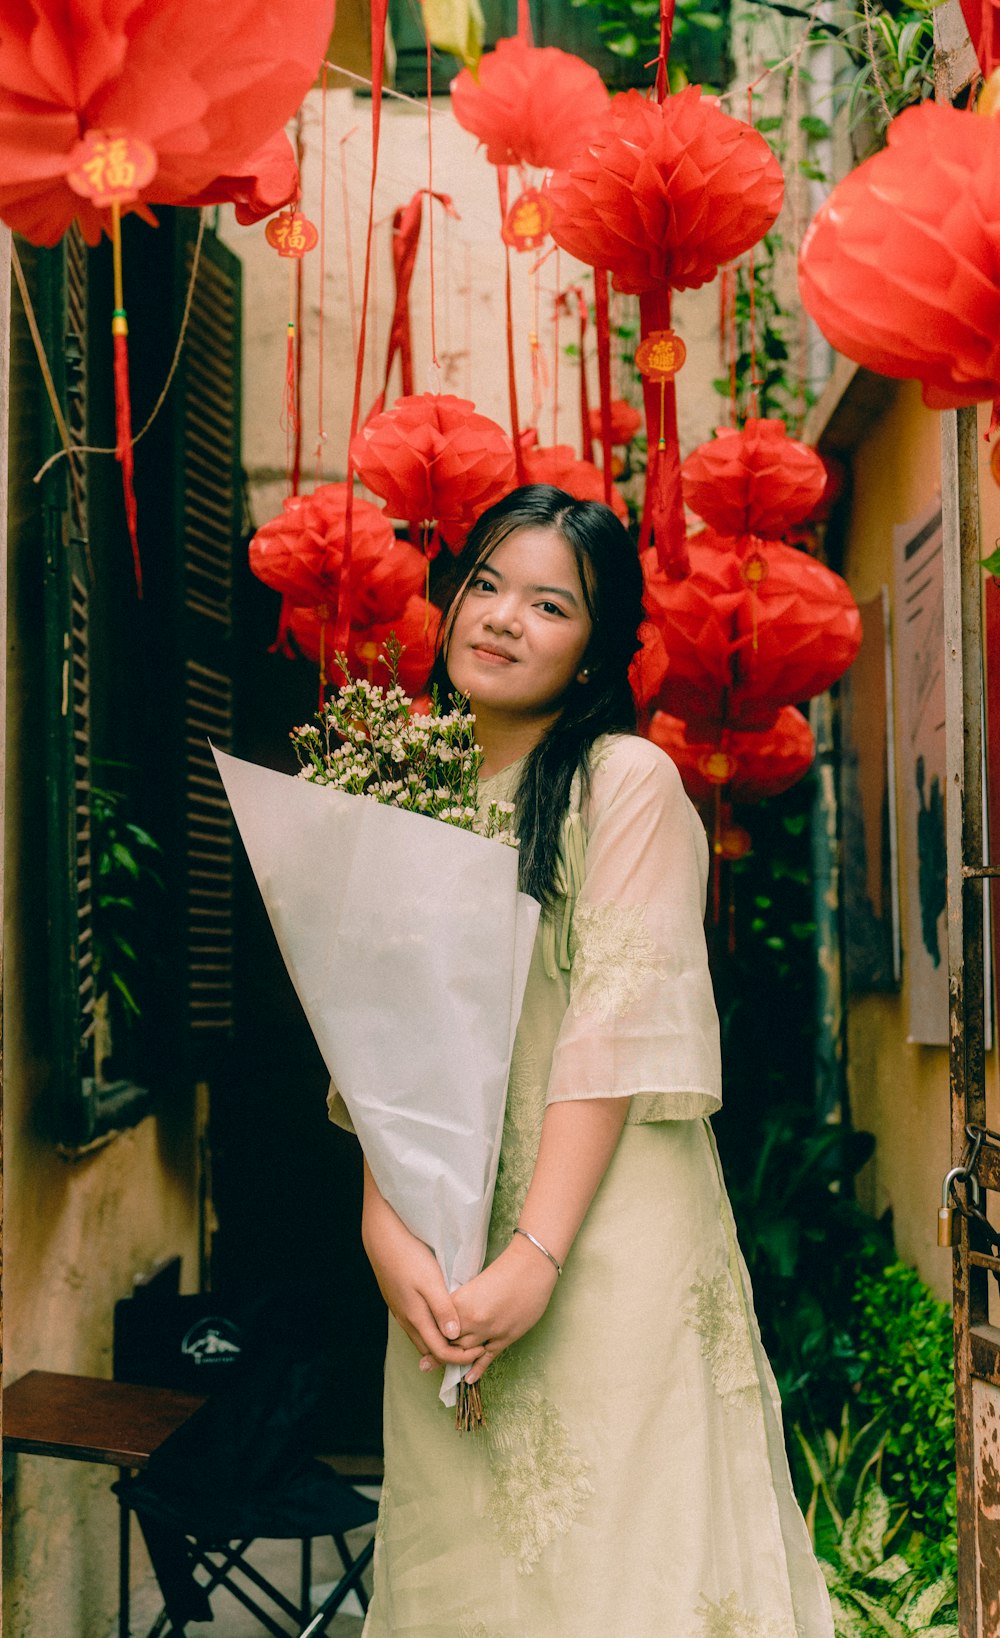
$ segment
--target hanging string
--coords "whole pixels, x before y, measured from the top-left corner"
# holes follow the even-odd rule
[[[472,252],[470,244],[466,242],[464,247],[465,281],[465,397],[472,399],[473,375],[473,297]]]
[[[286,348],[285,371],[281,418],[285,432],[285,458],[286,478],[289,494],[295,495],[297,491],[294,469],[294,451],[296,432],[296,310],[297,296],[294,258],[290,259],[288,269],[289,307],[286,329]]]
[[[346,145],[359,128],[354,125],[340,140],[340,157],[341,191],[348,293],[348,301],[351,322],[352,348],[356,359],[358,350],[358,327],[353,256],[351,234],[351,214],[348,187]]]
[[[434,220],[433,200],[434,196],[432,116],[433,112],[432,91],[432,49],[429,28],[425,16],[426,70],[428,177],[427,190],[430,203],[428,231],[431,365],[434,392],[441,392],[440,366],[437,354],[436,327]]]
[[[511,247],[505,243],[505,280],[506,336],[508,372],[508,388],[512,438],[514,445],[517,481],[520,486],[527,482],[527,474],[520,437],[513,331],[511,263]],[[506,219],[508,202],[508,173],[507,166],[497,166],[498,193],[501,223]]]
[[[545,358],[540,345],[540,304],[539,271],[540,263],[536,263],[530,270],[529,276],[532,313],[532,327],[529,333],[529,339],[532,385],[532,426],[540,431],[545,392],[548,384]]]
[[[562,298],[560,294],[561,282],[560,248],[556,247],[555,278],[556,298],[554,304],[552,329],[553,337],[553,366],[552,370],[553,392],[552,415],[552,445],[557,445],[559,441],[559,382],[560,360],[560,319],[562,307]]]
[[[887,100],[884,84],[877,60],[874,40],[870,0],[862,0],[865,23],[865,33],[867,50],[873,73],[874,80],[882,109],[887,125],[891,123],[892,117]]]
[[[90,454],[116,455],[116,446],[90,446],[72,443],[58,404],[50,369],[25,281],[16,245],[12,240],[11,257],[34,347],[63,446],[46,459],[34,475],[32,481],[37,484],[55,463],[65,457]],[[178,366],[186,337],[197,278],[206,223],[206,212],[204,208],[199,212],[199,225],[194,247],[186,297],[174,352],[164,384],[144,425],[132,440],[133,449],[150,429],[162,409]],[[70,458],[70,469],[73,474],[74,493],[78,494],[78,478],[74,472],[74,463]]]
[[[363,289],[348,446],[344,540],[339,584],[335,636],[337,650],[347,651],[350,626],[350,574],[353,540],[354,467],[351,449],[358,429],[363,376],[368,302],[370,286],[375,199],[380,139],[382,97],[388,0],[371,0],[372,89],[372,151]]]
[[[530,47],[534,44],[530,10],[530,0],[518,0],[517,11],[517,37]]]
[[[610,505],[612,498],[612,440],[609,303],[607,270],[594,269],[598,370],[599,376],[603,487],[605,504]],[[663,400],[661,391],[661,415],[660,436],[664,439]]]
[[[327,67],[325,62],[322,66],[321,81],[322,111],[321,122],[321,173],[319,239],[319,300],[317,342],[318,348],[317,371],[317,429],[315,483],[319,483],[322,473],[322,461],[324,446],[327,440],[324,417],[324,333],[326,286],[325,274],[327,171],[328,155],[327,130]]]

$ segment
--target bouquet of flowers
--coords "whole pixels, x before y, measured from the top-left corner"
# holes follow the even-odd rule
[[[214,754],[287,968],[331,1076],[347,1107],[378,1188],[410,1230],[434,1250],[450,1290],[470,1280],[483,1264],[499,1152],[508,1072],[539,913],[538,903],[519,892],[510,805],[494,804],[480,813],[474,719],[462,711],[415,713],[394,675],[398,649],[389,648],[389,687],[348,679],[314,723],[292,731],[301,771],[294,777]],[[440,1395],[444,1404],[455,1404],[462,1371],[448,1366]],[[459,1413],[468,1424],[469,1406],[460,1402]]]

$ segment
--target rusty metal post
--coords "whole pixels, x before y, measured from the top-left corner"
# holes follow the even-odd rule
[[[982,734],[983,678],[981,624],[982,581],[978,491],[976,409],[945,412],[941,418],[945,631],[947,906],[950,1014],[949,1049],[952,1125],[951,1164],[958,1164],[965,1150],[965,1122],[985,1123],[983,937],[983,821]],[[977,1502],[974,1465],[971,1326],[987,1321],[987,1275],[969,1266],[968,1223],[964,1218],[954,1254],[954,1302],[960,1638],[978,1638],[978,1585],[976,1568]]]

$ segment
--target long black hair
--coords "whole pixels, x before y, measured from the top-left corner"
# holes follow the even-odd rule
[[[629,666],[640,645],[639,628],[644,618],[642,574],[635,544],[612,510],[602,503],[577,500],[564,491],[546,484],[520,487],[485,512],[471,530],[449,576],[435,663],[429,680],[444,701],[454,694],[445,659],[452,626],[475,572],[511,534],[526,527],[547,528],[560,535],[573,552],[592,629],[584,663],[590,675],[587,683],[574,682],[565,695],[560,715],[525,760],[516,796],[515,827],[520,840],[520,885],[546,906],[555,896],[561,825],[568,807],[573,776],[579,771],[586,787],[589,777],[589,752],[596,738],[607,733],[636,731],[636,708],[629,680]]]

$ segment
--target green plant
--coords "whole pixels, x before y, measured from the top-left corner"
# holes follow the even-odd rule
[[[847,84],[846,104],[849,124],[860,157],[884,145],[889,122],[907,107],[934,94],[934,54],[933,11],[940,0],[907,0],[906,4],[873,6],[855,15],[840,37],[854,70]],[[870,134],[868,142],[858,139],[864,130]]]
[[[922,1561],[953,1567],[955,1558],[955,1435],[953,1385],[953,1338],[950,1306],[934,1297],[913,1270],[897,1261],[882,1269],[861,1274],[856,1292],[856,1323],[862,1372],[859,1397],[869,1414],[879,1416],[886,1430],[883,1482],[888,1495],[906,1505],[913,1527],[923,1539],[914,1550]]]
[[[127,1022],[140,1016],[142,1008],[134,989],[134,974],[140,969],[134,936],[147,886],[162,889],[163,883],[153,863],[163,853],[159,845],[147,831],[128,816],[129,802],[125,792],[91,785],[92,861],[96,884],[93,941],[93,964],[96,995],[107,993],[113,1014]],[[122,767],[126,765],[104,762],[94,766]]]
[[[721,88],[726,76],[726,32],[729,8],[728,0],[676,0],[669,64],[670,85],[673,91],[692,81],[704,82],[706,89]],[[659,47],[660,0],[571,0],[574,8],[586,8],[597,12],[597,34],[606,48],[619,57],[647,64],[656,57]]]

